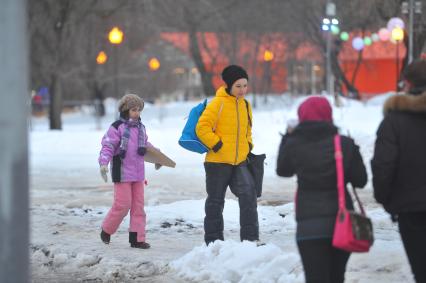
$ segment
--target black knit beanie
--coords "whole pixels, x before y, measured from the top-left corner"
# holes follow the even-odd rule
[[[248,75],[246,71],[241,67],[237,65],[230,65],[226,67],[225,67],[221,74],[222,78],[222,80],[226,83],[228,92],[231,90],[232,86],[235,82],[236,81],[242,78],[244,78],[248,80]]]

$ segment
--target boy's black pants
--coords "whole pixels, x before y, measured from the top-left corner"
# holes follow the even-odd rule
[[[205,204],[205,217],[204,221],[205,239],[206,244],[219,239],[224,241],[223,231],[224,227],[223,214],[226,190],[229,185],[232,193],[238,198],[240,211],[240,235],[241,241],[244,240],[254,241],[259,239],[259,230],[257,208],[257,198],[253,178],[248,170],[246,161],[236,166],[228,164],[206,162],[204,165],[206,173],[206,182],[207,198]]]
[[[398,216],[399,229],[406,253],[413,273],[415,277],[416,282],[421,283],[426,283],[426,211],[421,212],[400,213]]]

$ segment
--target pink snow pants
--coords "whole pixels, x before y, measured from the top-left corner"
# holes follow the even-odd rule
[[[145,237],[146,215],[144,209],[144,184],[141,182],[123,182],[114,184],[114,200],[112,208],[110,209],[103,222],[102,227],[103,230],[110,235],[115,233],[130,209],[130,223],[129,232],[137,232],[137,242],[145,242]]]

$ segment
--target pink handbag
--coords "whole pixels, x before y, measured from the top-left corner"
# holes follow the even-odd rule
[[[343,159],[340,136],[337,134],[334,139],[336,166],[337,177],[338,199],[338,204],[339,208],[336,219],[332,244],[335,247],[350,252],[368,252],[374,241],[372,222],[366,215],[355,189],[353,191],[362,213],[358,213],[354,211],[349,211],[346,207],[344,186],[344,172],[342,159]]]

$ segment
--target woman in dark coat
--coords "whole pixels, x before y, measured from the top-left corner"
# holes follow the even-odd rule
[[[417,282],[426,282],[426,154],[426,60],[418,60],[407,66],[404,76],[409,89],[407,95],[396,95],[389,98],[384,105],[384,118],[378,129],[374,155],[371,163],[373,176],[374,195],[376,200],[384,206],[385,210],[391,214],[393,220],[398,221],[399,229],[411,267]]]
[[[306,282],[343,282],[346,265],[351,253],[332,247],[332,240],[335,221],[338,208],[336,165],[334,155],[334,137],[338,132],[332,121],[332,109],[327,99],[319,96],[311,96],[300,105],[298,111],[299,123],[294,129],[288,129],[281,142],[277,164],[277,175],[284,177],[290,177],[297,174],[298,191],[295,204],[297,225],[296,240],[304,268]],[[353,187],[364,187],[367,181],[366,170],[358,147],[351,138],[341,135],[345,180],[345,184],[351,183]],[[346,189],[346,205],[349,209],[354,207],[352,201]]]

